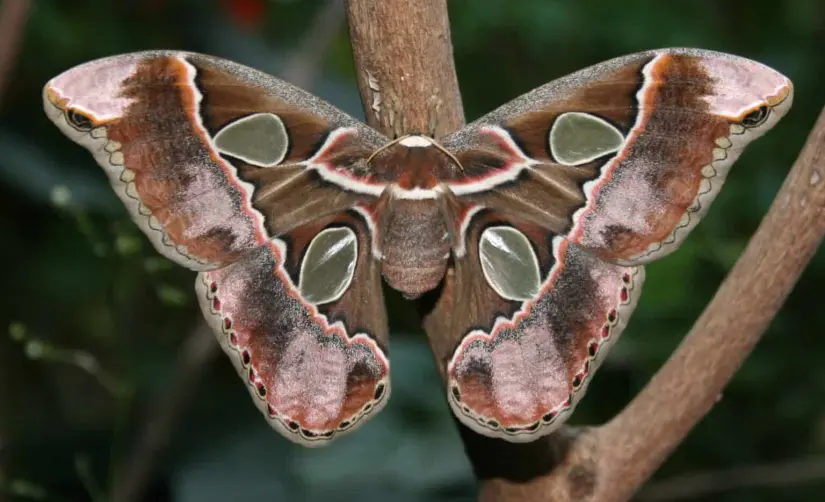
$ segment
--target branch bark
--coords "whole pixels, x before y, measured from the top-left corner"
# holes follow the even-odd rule
[[[772,488],[779,490],[808,483],[821,483],[825,476],[825,457],[812,457],[765,464],[740,466],[731,469],[697,472],[684,474],[653,483],[645,487],[636,499],[640,502],[672,502],[682,500],[701,500],[707,497],[739,489]]]
[[[464,114],[454,64],[448,17],[445,0],[349,0],[346,6],[359,88],[368,124],[391,137],[412,133],[424,133],[440,137],[456,130],[464,124]]]
[[[466,450],[481,483],[480,500],[487,502],[546,501],[617,501],[629,499],[717,401],[721,391],[767,329],[825,234],[825,110],[756,234],[710,304],[670,359],[621,413],[600,428],[568,429],[528,445],[517,445],[482,437],[459,425]],[[445,0],[350,0],[347,5],[350,31],[362,100],[369,124],[391,136],[426,131],[439,137],[463,125],[463,113],[452,56]]]

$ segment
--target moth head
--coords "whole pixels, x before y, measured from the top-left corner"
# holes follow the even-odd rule
[[[434,148],[447,156],[450,160],[459,170],[463,170],[461,162],[448,150],[431,137],[416,133],[402,136],[391,141],[379,148],[368,158],[367,163],[369,164],[380,154],[397,145],[407,148],[413,149],[424,148]]]

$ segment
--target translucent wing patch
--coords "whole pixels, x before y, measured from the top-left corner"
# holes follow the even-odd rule
[[[510,300],[529,300],[536,296],[541,286],[539,263],[528,239],[515,228],[504,226],[486,228],[480,237],[479,250],[481,269],[489,285],[503,298]]]
[[[624,141],[624,137],[621,131],[603,119],[591,114],[576,112],[567,112],[558,116],[551,127],[549,135],[550,152],[554,160],[563,165],[572,166],[589,163],[607,154],[614,153],[620,149]]]
[[[285,159],[289,147],[289,137],[283,122],[275,113],[258,113],[241,118],[225,126],[216,133],[214,137],[215,146],[220,153],[234,157],[256,166],[265,167],[275,166]]]
[[[304,299],[313,304],[322,304],[339,299],[350,285],[354,275],[358,252],[357,236],[350,228],[328,228],[321,232],[312,240],[305,253],[302,262],[299,281],[299,289]]]

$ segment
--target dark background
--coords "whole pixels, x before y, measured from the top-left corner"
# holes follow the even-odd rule
[[[53,501],[106,500],[95,492],[108,490],[112,465],[123,460],[180,372],[179,347],[193,330],[199,313],[193,292],[194,274],[162,260],[128,218],[90,154],[60,134],[42,112],[41,88],[49,78],[75,65],[101,56],[154,48],[187,49],[221,56],[279,75],[325,3],[306,0],[32,0],[21,45],[0,100],[0,254],[4,265],[0,322],[8,336],[0,336],[0,492]],[[681,340],[743,249],[769,205],[825,101],[825,3],[815,0],[727,2],[647,1],[451,0],[449,4],[458,75],[469,121],[528,90],[590,64],[635,51],[672,46],[692,46],[729,52],[758,60],[788,75],[795,84],[795,103],[787,118],[740,157],[713,209],[678,252],[648,267],[645,291],[631,323],[601,369],[570,423],[599,424],[617,413],[646,382]],[[389,306],[392,319],[393,395],[386,409],[356,432],[319,451],[299,448],[269,429],[224,355],[200,365],[172,403],[183,411],[154,466],[146,500],[190,502],[301,500],[472,500],[476,489],[427,346],[410,305],[394,299]],[[825,448],[825,255],[820,251],[749,360],[728,387],[717,407],[692,433],[651,483],[698,472],[722,472],[713,479],[687,483],[670,494],[688,494],[702,485],[725,487],[735,480],[723,470],[743,467],[752,479],[777,481],[774,487],[743,487],[691,499],[728,501],[821,500],[825,467],[819,457]],[[320,73],[308,89],[357,117],[362,117],[345,23],[341,16],[324,51]],[[786,480],[787,472],[808,475]]]

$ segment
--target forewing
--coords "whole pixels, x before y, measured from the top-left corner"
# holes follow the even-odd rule
[[[108,175],[114,188],[136,222],[163,255],[194,270],[207,270],[226,265],[269,239],[325,215],[338,213],[381,189],[369,183],[365,159],[386,140],[382,136],[320,100],[280,80],[235,63],[203,55],[180,52],[142,52],[101,59],[75,67],[52,79],[44,88],[44,104],[47,114],[69,138],[89,149]],[[350,184],[355,190],[342,190],[337,181]]]
[[[447,181],[452,190],[492,209],[545,226],[606,261],[625,264],[643,264],[674,251],[706,212],[727,176],[728,170],[748,143],[765,133],[786,113],[792,102],[792,84],[786,77],[759,63],[731,55],[692,49],[669,49],[631,55],[597,65],[537,88],[445,139],[444,144],[463,164],[465,176]]]

